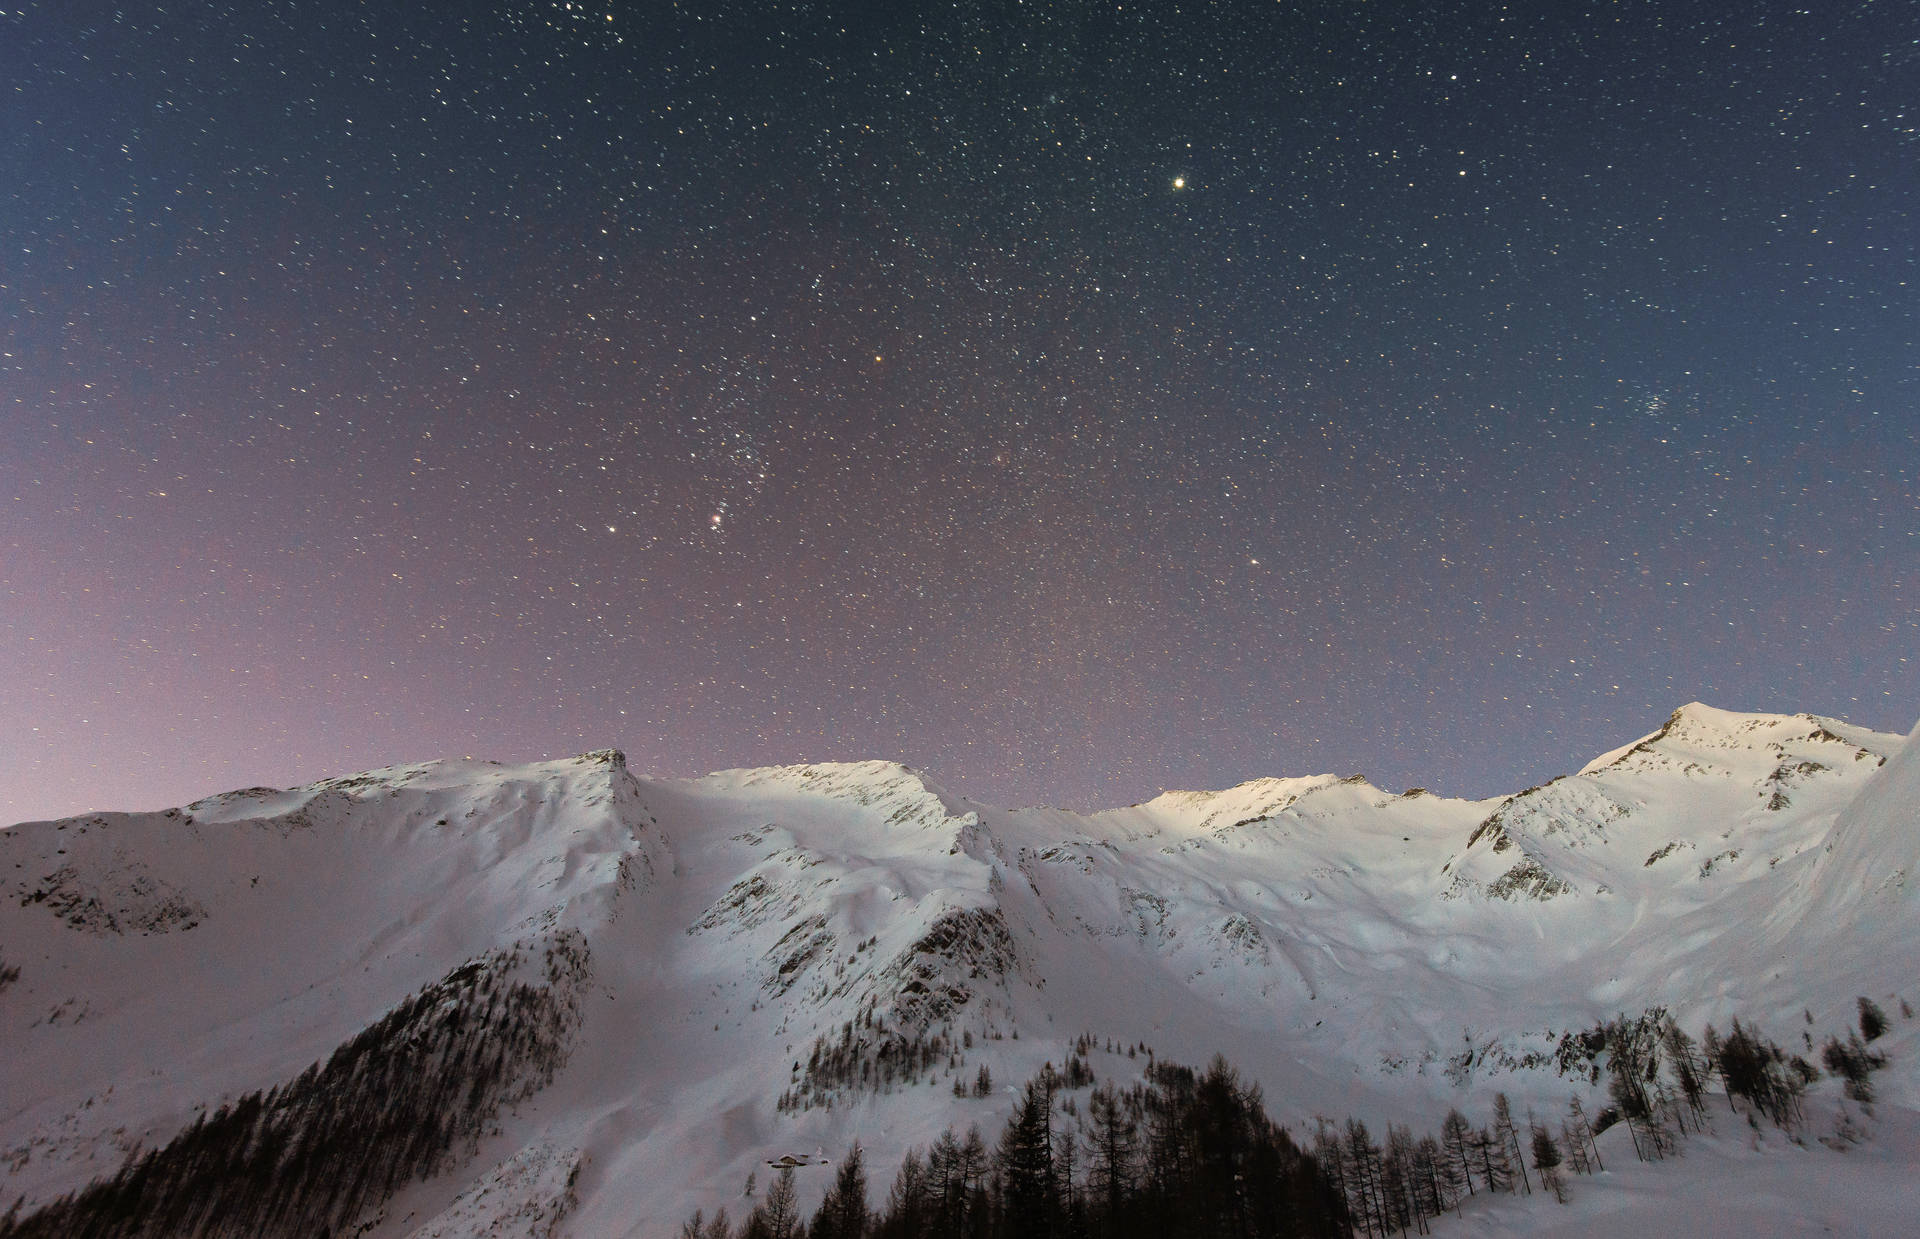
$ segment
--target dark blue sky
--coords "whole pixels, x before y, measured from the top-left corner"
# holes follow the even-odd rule
[[[1483,796],[1539,781],[1656,726],[1681,702],[1825,714],[1904,731],[1920,709],[1919,11],[1909,3],[1788,4],[503,4],[393,6],[335,2],[174,6],[30,3],[0,15],[0,325],[0,819],[165,802],[454,753],[521,759],[617,744],[656,773],[824,758],[897,757],[987,801],[1095,806],[1263,774],[1363,771],[1380,783]]]

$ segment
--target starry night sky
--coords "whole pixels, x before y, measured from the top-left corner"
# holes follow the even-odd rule
[[[1904,732],[1920,710],[1920,9],[1906,1],[1485,3],[376,3],[27,3],[0,13],[0,820],[177,803],[232,785],[281,784],[447,754],[522,760],[616,745],[654,774],[805,760],[897,757],[982,800],[1095,807],[1265,774],[1345,773],[1472,796],[1518,790],[1654,728],[1681,702],[1825,714]]]

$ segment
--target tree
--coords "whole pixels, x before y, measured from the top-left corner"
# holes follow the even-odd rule
[[[762,1227],[765,1239],[792,1239],[799,1222],[793,1167],[787,1166],[782,1168],[760,1203],[749,1217],[748,1228]]]
[[[1460,1200],[1475,1194],[1473,1187],[1473,1124],[1467,1123],[1467,1117],[1456,1109],[1446,1111],[1446,1118],[1440,1121],[1440,1171],[1453,1198],[1453,1210],[1458,1213]]]
[[[1709,1075],[1718,1074],[1721,1080],[1723,1091],[1728,1101],[1730,1111],[1737,1113],[1737,1109],[1734,1104],[1734,1092],[1727,1079],[1723,1063],[1725,1044],[1711,1023],[1704,1027],[1702,1039],[1702,1051],[1708,1065]]]
[[[917,1239],[928,1230],[930,1209],[929,1177],[926,1165],[917,1150],[909,1150],[904,1156],[888,1196],[886,1234],[904,1239]]]
[[[1124,1094],[1106,1086],[1090,1101],[1084,1153],[1093,1195],[1079,1198],[1069,1190],[1069,1159],[1084,1155],[1055,1114],[1057,1074],[1045,1070],[1024,1088],[994,1154],[989,1155],[976,1127],[963,1143],[947,1130],[924,1152],[905,1156],[883,1209],[867,1217],[861,1151],[851,1150],[805,1239],[1028,1239],[1128,1239],[1135,1235],[1172,1239],[1351,1239],[1352,1227],[1328,1168],[1340,1162],[1339,1135],[1323,1126],[1320,1140],[1327,1162],[1303,1152],[1265,1113],[1259,1092],[1219,1059],[1202,1076],[1176,1064],[1154,1063],[1146,1084]],[[1359,1152],[1366,1224],[1377,1237],[1383,1226],[1420,1227],[1446,1205],[1436,1141],[1390,1126],[1385,1157],[1360,1123],[1348,1124]],[[777,1237],[771,1222],[782,1200],[791,1201],[792,1177],[783,1173],[736,1239],[799,1239],[789,1211]],[[689,1239],[717,1239],[703,1218],[688,1230]],[[1151,1140],[1141,1137],[1140,1115],[1155,1116]]]
[[[1829,1038],[1823,1049],[1823,1060],[1828,1070],[1843,1078],[1845,1096],[1865,1104],[1870,1104],[1874,1098],[1870,1077],[1871,1072],[1886,1063],[1884,1057],[1868,1049],[1858,1033],[1850,1032],[1847,1043],[1842,1043],[1836,1038]]]
[[[1675,1022],[1669,1019],[1663,1030],[1662,1038],[1668,1061],[1672,1068],[1675,1081],[1688,1108],[1695,1118],[1697,1129],[1705,1114],[1705,1097],[1707,1082],[1707,1069],[1696,1044]]]
[[[1194,1169],[1188,1181],[1191,1196],[1199,1202],[1200,1225],[1205,1233],[1225,1239],[1245,1235],[1251,1223],[1246,1193],[1247,1171],[1266,1126],[1257,1087],[1244,1086],[1235,1070],[1218,1054],[1195,1084],[1183,1125],[1190,1133]]]
[[[1054,1171],[1058,1217],[1057,1233],[1063,1236],[1079,1236],[1085,1234],[1085,1203],[1078,1186],[1079,1161],[1078,1156],[1079,1142],[1074,1127],[1054,1132],[1053,1145]]]
[[[1864,996],[1857,998],[1860,1034],[1864,1041],[1870,1043],[1876,1040],[1887,1031],[1889,1024],[1886,1014],[1874,1001]]]
[[[1134,1175],[1137,1125],[1124,1101],[1110,1083],[1095,1089],[1089,1099],[1089,1116],[1091,1121],[1089,1183],[1099,1214],[1103,1234],[1112,1235],[1118,1232],[1128,1184]]]
[[[1417,1196],[1417,1179],[1415,1165],[1416,1147],[1408,1128],[1389,1123],[1387,1139],[1381,1158],[1381,1178],[1387,1223],[1397,1229],[1404,1235],[1410,1226],[1422,1233],[1426,1232],[1425,1214],[1419,1207]]]
[[[942,1133],[928,1153],[927,1161],[930,1220],[928,1234],[936,1239],[959,1239],[972,1233],[980,1219],[979,1198],[989,1159],[984,1142],[976,1125],[970,1128],[964,1142],[955,1138],[951,1130]]]
[[[1346,1187],[1349,1210],[1368,1236],[1385,1235],[1389,1221],[1381,1167],[1382,1151],[1373,1141],[1363,1121],[1349,1117],[1347,1121],[1342,1172]]]
[[[1440,1140],[1443,1157],[1443,1173],[1457,1209],[1462,1196],[1474,1196],[1472,1170],[1473,1131],[1467,1119],[1456,1109],[1450,1109],[1443,1121]]]
[[[1735,1019],[1730,1034],[1718,1045],[1717,1065],[1730,1100],[1736,1096],[1743,1097],[1782,1128],[1790,1130],[1797,1123],[1806,1082],[1804,1078],[1787,1070],[1785,1054],[1777,1045],[1763,1040]]]
[[[1568,1114],[1561,1124],[1573,1171],[1582,1174],[1591,1174],[1596,1169],[1604,1171],[1594,1139],[1592,1130],[1578,1095],[1569,1098]]]
[[[966,1194],[966,1202],[964,1219],[971,1233],[981,1230],[987,1215],[987,1195],[986,1186],[991,1164],[991,1155],[977,1125],[970,1125],[966,1136],[960,1147],[959,1171]]]
[[[1053,1092],[1050,1074],[1045,1073],[1025,1086],[1021,1100],[1002,1135],[995,1159],[1002,1186],[1005,1232],[1009,1239],[1043,1239],[1051,1234],[1056,1205],[1051,1122]]]
[[[965,1211],[965,1193],[958,1176],[960,1146],[950,1128],[941,1133],[929,1149],[926,1158],[930,1215],[929,1233],[936,1236],[949,1236],[958,1234],[960,1230],[958,1219]]]
[[[1655,1079],[1652,1094],[1652,1121],[1649,1125],[1649,1133],[1656,1143],[1660,1157],[1677,1154],[1678,1140],[1686,1134],[1684,1116],[1671,1091],[1663,1079]]]
[[[1430,1135],[1422,1135],[1415,1146],[1414,1161],[1416,1184],[1416,1195],[1423,1213],[1429,1217],[1439,1217],[1451,1203],[1457,1204],[1447,1177],[1442,1168],[1445,1156],[1438,1142]]]
[[[1616,1109],[1627,1122],[1638,1160],[1645,1161],[1657,1159],[1660,1153],[1661,1143],[1652,1137],[1650,1129],[1655,1121],[1652,1104],[1641,1079],[1642,1067],[1629,1042],[1621,1041],[1612,1045],[1608,1063],[1608,1093]]]
[[[703,1210],[697,1210],[683,1225],[680,1232],[680,1239],[731,1239],[732,1231],[726,1210],[722,1206],[710,1220],[705,1218]]]
[[[1521,1179],[1527,1194],[1531,1194],[1531,1182],[1527,1174],[1523,1153],[1512,1116],[1509,1098],[1502,1092],[1495,1095],[1495,1138],[1501,1142],[1503,1151],[1519,1169]]]
[[[1155,1063],[1149,1050],[1148,1076],[1151,1086],[1141,1098],[1146,1121],[1144,1164],[1150,1206],[1165,1212],[1174,1209],[1196,1172],[1195,1136],[1187,1120],[1192,1107],[1196,1077],[1191,1069],[1162,1060]],[[1170,1214],[1159,1219],[1163,1226],[1173,1226],[1174,1220]]]
[[[1473,1132],[1473,1146],[1475,1159],[1480,1163],[1483,1179],[1490,1193],[1514,1193],[1514,1178],[1507,1150],[1503,1141],[1497,1139],[1492,1131],[1482,1128]]]
[[[1346,1224],[1343,1233],[1351,1233],[1353,1223],[1352,1197],[1345,1173],[1340,1136],[1332,1121],[1324,1116],[1317,1116],[1314,1146],[1314,1156],[1331,1189],[1347,1209]]]
[[[857,1140],[850,1148],[809,1227],[808,1239],[865,1239],[869,1226],[869,1210],[863,1151]]]
[[[1539,1172],[1544,1187],[1551,1191],[1559,1203],[1567,1204],[1567,1194],[1560,1168],[1562,1161],[1561,1152],[1547,1128],[1530,1117],[1529,1118],[1534,1167]]]

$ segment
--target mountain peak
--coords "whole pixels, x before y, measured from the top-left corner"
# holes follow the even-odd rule
[[[459,758],[345,776],[287,790],[247,788],[159,814],[98,815],[0,830],[0,989],[2,1149],[33,1148],[31,1159],[0,1159],[0,1199],[52,1202],[113,1169],[93,1156],[128,1138],[159,1148],[228,1098],[273,1096],[350,1045],[434,1046],[440,1018],[549,1013],[498,1043],[548,1047],[518,1075],[534,1105],[500,1108],[492,1136],[407,1198],[438,1234],[469,1204],[505,1218],[520,1205],[495,1185],[523,1181],[583,1235],[686,1216],[788,1153],[866,1139],[881,1166],[937,1135],[935,1097],[964,1123],[997,1119],[1007,1086],[1076,1054],[1122,1085],[1147,1061],[1203,1061],[1217,1051],[1249,1068],[1290,1120],[1351,1107],[1410,1123],[1505,1090],[1520,1105],[1556,1106],[1591,1081],[1554,1057],[1561,1031],[1658,1004],[1687,1019],[1850,1019],[1855,994],[1895,992],[1916,940],[1920,751],[1880,766],[1904,741],[1813,716],[1746,715],[1689,702],[1655,732],[1588,770],[1495,802],[1388,793],[1357,777],[1264,778],[1096,814],[978,808],[896,761],[833,762],[723,771],[692,780],[634,778],[617,749],[513,766]],[[368,1239],[401,1239],[397,1216]]]
[[[1695,701],[1677,708],[1660,728],[1631,743],[1598,756],[1580,769],[1580,776],[1596,774],[1606,770],[1677,761],[1684,767],[1722,764],[1729,754],[1744,751],[1776,759],[1790,748],[1810,744],[1835,744],[1885,757],[1887,736],[1811,713],[1785,714],[1730,711]]]

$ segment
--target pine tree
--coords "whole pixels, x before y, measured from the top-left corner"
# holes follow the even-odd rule
[[[1119,1232],[1125,1194],[1134,1174],[1137,1126],[1123,1101],[1111,1084],[1094,1089],[1089,1100],[1091,1160],[1089,1182],[1099,1213],[1103,1234],[1113,1235]]]
[[[1605,1174],[1606,1169],[1598,1147],[1595,1132],[1577,1097],[1572,1100],[1570,1108],[1572,1120],[1576,1123],[1578,1132],[1585,1142],[1589,1159],[1594,1170]]]
[[[1562,1123],[1569,1147],[1578,1151],[1576,1165],[1578,1173],[1589,1174],[1596,1170],[1604,1171],[1590,1124],[1578,1096],[1574,1095],[1569,1098],[1568,1115]]]
[[[1414,1163],[1415,1147],[1409,1129],[1389,1123],[1387,1140],[1381,1155],[1381,1181],[1388,1222],[1404,1235],[1410,1227],[1425,1234],[1425,1216],[1418,1206]]]
[[[1207,1233],[1228,1238],[1245,1235],[1251,1225],[1246,1187],[1247,1173],[1257,1146],[1268,1134],[1257,1088],[1243,1084],[1236,1071],[1217,1054],[1195,1084],[1184,1125],[1190,1131],[1194,1170],[1188,1187],[1200,1203],[1200,1227]]]
[[[850,1148],[808,1229],[808,1239],[865,1239],[870,1224],[863,1150],[857,1140]]]
[[[1730,1100],[1735,1096],[1743,1097],[1785,1130],[1791,1130],[1799,1122],[1801,1101],[1807,1081],[1804,1073],[1788,1071],[1784,1052],[1775,1044],[1765,1041],[1734,1019],[1732,1031],[1718,1047],[1717,1064]]]
[[[790,1165],[781,1168],[772,1185],[749,1219],[749,1226],[754,1225],[756,1217],[764,1228],[765,1239],[793,1239],[799,1220],[794,1171]]]
[[[1002,1187],[1004,1234],[1010,1239],[1046,1239],[1052,1232],[1057,1200],[1052,1147],[1052,1099],[1051,1074],[1044,1074],[1027,1084],[1020,1103],[1004,1130],[995,1160]]]
[[[1509,1098],[1502,1092],[1495,1095],[1495,1138],[1501,1142],[1503,1151],[1518,1169],[1527,1195],[1532,1193],[1531,1185],[1511,1111]]]
[[[722,1206],[711,1219],[706,1219],[703,1210],[697,1210],[683,1225],[680,1232],[680,1239],[730,1239],[733,1234],[726,1209]]]
[[[1341,1139],[1332,1121],[1324,1116],[1317,1116],[1314,1146],[1314,1156],[1331,1189],[1347,1208],[1346,1224],[1343,1233],[1351,1233],[1353,1220],[1351,1202],[1353,1198],[1346,1178]]]
[[[1415,1146],[1415,1169],[1422,1209],[1428,1217],[1439,1217],[1449,1206],[1457,1206],[1457,1199],[1442,1168],[1446,1158],[1438,1142],[1430,1135],[1422,1135]]]
[[[1539,1172],[1544,1187],[1552,1192],[1556,1200],[1562,1204],[1567,1203],[1567,1191],[1560,1170],[1562,1159],[1561,1152],[1547,1128],[1536,1121],[1529,1115],[1529,1121],[1534,1168]]]
[[[991,1156],[984,1139],[977,1125],[970,1125],[966,1136],[960,1147],[958,1169],[966,1194],[966,1220],[970,1229],[978,1230],[985,1220],[986,1183],[991,1169]]]
[[[1078,1153],[1079,1142],[1075,1128],[1063,1126],[1054,1130],[1052,1141],[1057,1212],[1056,1233],[1064,1238],[1084,1234],[1085,1211],[1077,1176],[1080,1172]]]
[[[1654,1160],[1658,1155],[1658,1146],[1645,1138],[1647,1126],[1651,1120],[1651,1105],[1639,1078],[1637,1064],[1625,1043],[1617,1043],[1609,1057],[1609,1096],[1629,1127],[1637,1158],[1642,1161]]]
[[[1734,1093],[1727,1081],[1723,1065],[1724,1043],[1710,1022],[1704,1028],[1701,1042],[1703,1055],[1707,1064],[1709,1077],[1716,1074],[1720,1076],[1723,1092],[1728,1101],[1730,1111],[1737,1113],[1737,1109],[1734,1104]]]
[[[1651,1099],[1651,1120],[1647,1126],[1662,1158],[1677,1153],[1679,1139],[1685,1135],[1684,1119],[1679,1105],[1664,1080],[1655,1079]]]
[[[1473,1131],[1468,1121],[1457,1108],[1450,1110],[1443,1121],[1441,1133],[1444,1172],[1457,1207],[1462,1195],[1473,1196]]]
[[[1829,1071],[1844,1078],[1844,1092],[1847,1097],[1868,1105],[1874,1100],[1870,1076],[1871,1072],[1886,1063],[1884,1057],[1868,1049],[1858,1033],[1850,1031],[1848,1041],[1844,1044],[1830,1037],[1823,1048],[1823,1060]]]
[[[1885,1012],[1873,1000],[1861,995],[1857,1000],[1860,1034],[1864,1041],[1870,1043],[1876,1040],[1886,1032],[1889,1025]]]
[[[1483,1178],[1490,1193],[1515,1193],[1514,1178],[1505,1143],[1495,1137],[1494,1133],[1485,1128],[1475,1130],[1473,1135],[1474,1155],[1481,1166]]]
[[[927,1231],[930,1220],[930,1183],[926,1165],[917,1150],[910,1150],[905,1154],[888,1196],[887,1214],[889,1235],[898,1236],[902,1239],[917,1239]]]
[[[959,1229],[952,1219],[964,1206],[955,1183],[955,1164],[958,1160],[959,1145],[950,1127],[929,1147],[926,1158],[929,1202],[932,1217],[928,1233],[935,1235],[950,1235]]]
[[[945,1131],[928,1152],[928,1168],[931,1220],[929,1234],[940,1239],[959,1239],[972,1233],[980,1221],[978,1199],[987,1168],[988,1156],[977,1126],[970,1128],[964,1142],[956,1139],[951,1130]]]
[[[1663,1041],[1676,1083],[1689,1110],[1695,1117],[1697,1127],[1704,1119],[1706,1107],[1707,1069],[1698,1048],[1692,1040],[1675,1022],[1669,1019],[1663,1031]]]
[[[1089,1180],[1099,1188],[1091,1209],[1073,1185],[1080,1147],[1053,1117],[1055,1073],[1043,1071],[1027,1085],[992,1158],[975,1128],[963,1143],[946,1131],[926,1152],[905,1156],[884,1210],[868,1218],[860,1149],[852,1149],[806,1235],[808,1239],[1082,1239],[1151,1236],[1155,1239],[1333,1239],[1353,1233],[1333,1173],[1343,1149],[1323,1124],[1319,1139],[1326,1163],[1304,1153],[1266,1116],[1258,1092],[1219,1059],[1204,1074],[1156,1061],[1145,1086],[1123,1095],[1107,1087],[1090,1102]],[[1421,1228],[1446,1205],[1436,1141],[1390,1126],[1385,1155],[1356,1120],[1348,1125],[1357,1155],[1360,1221],[1376,1237],[1388,1226]],[[737,1239],[798,1239],[799,1227],[771,1225],[781,1201],[791,1202],[792,1176],[783,1173]],[[1143,1111],[1155,1119],[1144,1157],[1136,1156],[1137,1119]],[[736,1238],[698,1218],[687,1232],[697,1239]]]
[[[1187,1120],[1193,1104],[1195,1078],[1192,1070],[1162,1061],[1153,1061],[1150,1050],[1147,1073],[1151,1086],[1142,1097],[1146,1123],[1143,1167],[1146,1173],[1146,1203],[1163,1229],[1172,1228],[1180,1219],[1175,1217],[1180,1203],[1197,1172],[1194,1134]],[[1153,1229],[1144,1223],[1142,1229]]]
[[[1350,1212],[1368,1236],[1387,1234],[1388,1210],[1381,1174],[1381,1152],[1362,1121],[1351,1118],[1347,1122],[1344,1148],[1343,1177],[1346,1185]]]

